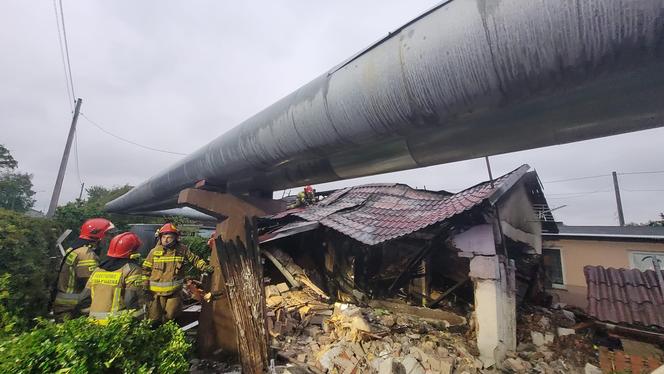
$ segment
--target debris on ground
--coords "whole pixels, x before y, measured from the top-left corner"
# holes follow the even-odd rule
[[[345,303],[329,304],[310,288],[290,289],[286,283],[266,287],[268,324],[272,347],[278,352],[278,356],[299,367],[288,372],[339,373],[377,373],[381,374],[402,373],[414,374],[419,373],[491,373],[495,372],[518,373],[587,373],[599,367],[598,351],[593,347],[592,335],[574,330],[578,323],[574,313],[561,309],[554,310],[536,307],[522,308],[517,331],[519,344],[515,352],[509,352],[500,369],[483,367],[472,333],[464,318],[458,315],[457,326],[452,326],[448,320],[421,317],[419,309],[427,309],[427,313],[436,317],[449,313],[441,310],[415,307],[393,300],[371,302],[367,308]]]

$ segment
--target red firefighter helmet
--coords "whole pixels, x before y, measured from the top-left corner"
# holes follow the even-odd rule
[[[164,234],[171,233],[176,235],[180,235],[179,231],[175,225],[171,223],[167,223],[157,230],[157,236],[160,236]]]
[[[313,187],[310,185],[308,185],[304,187],[304,192],[307,193],[313,193],[314,191]]]
[[[107,254],[108,257],[119,258],[130,258],[131,255],[138,250],[142,243],[137,235],[131,232],[125,232],[115,236],[110,242],[109,247]]]
[[[81,227],[79,237],[84,239],[93,240],[100,240],[104,237],[107,232],[111,230],[115,227],[112,222],[106,219],[102,218],[93,218],[85,221]]]

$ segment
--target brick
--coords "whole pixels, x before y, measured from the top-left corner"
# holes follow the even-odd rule
[[[650,356],[647,359],[648,365],[650,369],[650,370],[654,370],[661,366],[661,363],[656,357]]]
[[[636,373],[634,374],[642,373],[644,369],[644,364],[643,359],[641,356],[635,355],[631,355],[630,359],[631,367],[631,373]]]
[[[625,360],[625,356],[624,352],[620,351],[615,351],[614,354],[615,371],[619,372],[623,372],[626,370],[627,366]]]
[[[599,353],[600,367],[603,373],[610,373],[613,371],[613,367],[611,358],[608,349],[601,347]]]

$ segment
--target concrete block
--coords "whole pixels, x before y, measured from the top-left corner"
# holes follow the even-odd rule
[[[576,333],[574,329],[565,328],[561,327],[558,327],[557,332],[557,333],[559,337],[563,336],[572,335]]]
[[[509,358],[503,362],[503,367],[516,373],[525,373],[527,372],[530,365],[526,362],[520,359],[516,358]]]
[[[587,374],[602,374],[602,370],[599,368],[589,363],[587,363],[584,368],[584,373]]]
[[[378,372],[380,374],[406,374],[405,368],[400,362],[396,362],[391,356],[380,363],[380,366]]]
[[[401,363],[403,366],[405,370],[406,374],[424,374],[425,372],[424,368],[422,366],[415,357],[409,354],[403,359]]]
[[[555,335],[551,332],[547,332],[544,334],[544,338],[545,344],[549,344],[553,343],[555,339]]]
[[[497,256],[477,256],[472,258],[470,262],[470,268],[469,277],[476,279],[495,280],[500,279],[499,260]]]
[[[462,252],[483,255],[493,255],[496,253],[493,234],[493,227],[489,224],[484,224],[475,226],[457,235],[452,238],[455,247]]]
[[[540,347],[546,344],[544,334],[540,333],[542,332],[531,331],[531,337],[533,344],[534,344],[539,347]]]

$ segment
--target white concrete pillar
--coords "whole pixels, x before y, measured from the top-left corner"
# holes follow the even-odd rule
[[[480,353],[480,359],[486,367],[502,363],[505,358],[507,351],[516,349],[516,288],[514,263],[506,264],[503,256],[493,255],[495,256],[476,256],[471,259],[470,266],[470,277],[474,280],[475,290],[475,314],[477,330],[477,342]]]

